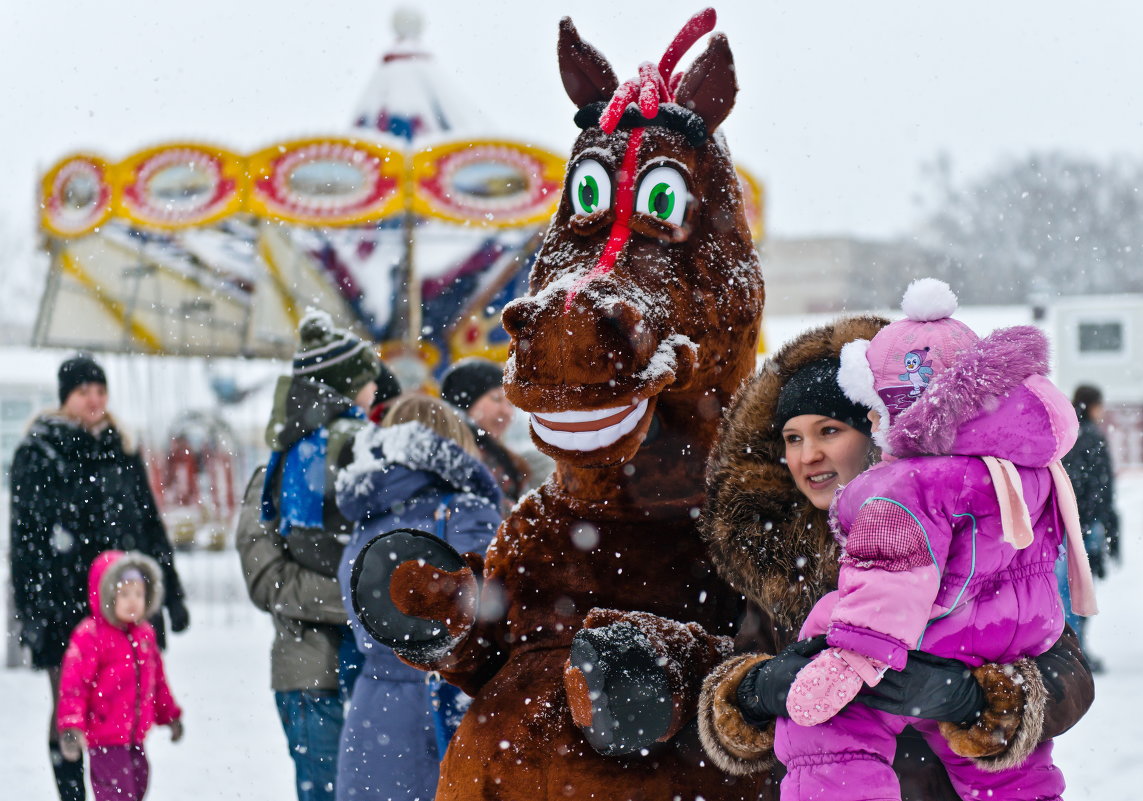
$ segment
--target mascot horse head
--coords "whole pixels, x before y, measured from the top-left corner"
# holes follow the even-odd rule
[[[684,52],[715,25],[713,9],[692,17],[657,64],[642,63],[637,78],[620,84],[606,58],[580,38],[570,19],[561,20],[558,50],[562,82],[578,111],[574,120],[582,130],[571,154],[563,195],[531,274],[530,294],[506,306],[502,321],[512,340],[504,387],[511,402],[530,414],[531,435],[538,448],[557,460],[557,482],[569,496],[586,501],[615,501],[632,509],[660,503],[693,503],[701,492],[703,467],[722,411],[743,379],[752,371],[764,295],[758,259],[746,221],[740,184],[719,126],[731,110],[737,90],[732,56],[724,34],[713,35],[706,49],[684,73],[674,71]]]

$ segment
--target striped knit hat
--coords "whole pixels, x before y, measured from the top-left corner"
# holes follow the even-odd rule
[[[350,398],[378,375],[380,360],[373,348],[367,343],[347,331],[335,328],[328,313],[310,308],[299,325],[299,345],[293,360],[293,375],[319,382]]]

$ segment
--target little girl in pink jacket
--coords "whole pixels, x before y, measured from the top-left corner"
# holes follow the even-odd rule
[[[153,724],[170,726],[173,741],[182,738],[181,711],[170,693],[153,629],[147,618],[160,611],[163,592],[159,567],[152,559],[138,552],[105,551],[94,560],[89,573],[89,597],[92,613],[74,629],[62,664],[57,724],[61,734],[61,753],[71,761],[81,759],[84,746],[88,749],[91,781],[96,801],[132,801],[143,798],[148,784],[149,768],[142,743]]]
[[[782,801],[827,800],[895,801],[901,794],[892,764],[897,734],[908,724],[918,730],[940,758],[961,798],[1059,801],[1065,782],[1051,760],[1051,741],[1041,744],[1018,766],[989,759],[998,749],[987,721],[962,726],[891,715],[851,701],[865,685],[877,685],[886,670],[903,668],[912,649],[962,661],[971,669],[1036,657],[1056,642],[1065,623],[1053,568],[1066,530],[1074,605],[1080,614],[1095,613],[1094,597],[1071,485],[1058,459],[1075,443],[1078,425],[1067,399],[1048,379],[1048,348],[1043,334],[1031,326],[998,330],[983,340],[955,318],[956,298],[943,282],[923,278],[909,287],[902,305],[908,317],[884,328],[870,341],[850,342],[842,351],[838,382],[850,399],[874,410],[874,439],[883,448],[883,461],[838,490],[830,521],[842,549],[838,590],[820,599],[803,626],[801,638],[824,634],[830,647],[799,672],[786,701],[790,719],[778,719],[774,752],[788,769],[782,785]],[[1028,704],[1041,703],[1027,687]]]

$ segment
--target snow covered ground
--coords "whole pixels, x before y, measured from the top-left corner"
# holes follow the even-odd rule
[[[247,603],[234,552],[181,554],[178,563],[191,599],[192,629],[173,637],[166,659],[173,690],[186,711],[186,735],[182,743],[170,744],[166,729],[154,729],[148,742],[153,778],[149,798],[176,801],[222,798],[250,801],[280,801],[294,797],[292,768],[269,688],[268,652],[272,631],[268,618]],[[1056,756],[1068,780],[1067,800],[1092,799],[1107,801],[1139,797],[1143,792],[1143,696],[1143,591],[1143,471],[1120,477],[1119,501],[1124,533],[1124,564],[1097,586],[1103,613],[1090,623],[1090,649],[1102,658],[1108,670],[1098,677],[1095,705],[1081,723],[1057,741]],[[15,799],[49,799],[55,797],[44,750],[49,701],[45,676],[22,668],[0,672],[0,797]]]

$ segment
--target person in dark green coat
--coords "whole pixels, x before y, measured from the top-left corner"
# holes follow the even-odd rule
[[[343,699],[348,692],[360,660],[341,605],[335,571],[353,526],[339,513],[333,486],[342,454],[357,432],[370,425],[365,413],[374,399],[381,362],[370,344],[347,331],[336,328],[327,313],[310,310],[299,324],[299,341],[291,375],[280,378],[265,438],[272,451],[260,485],[248,488],[237,537],[251,599],[274,616],[276,635],[271,658],[272,681],[278,712],[294,760],[298,801],[333,801],[339,739],[344,720]]]

